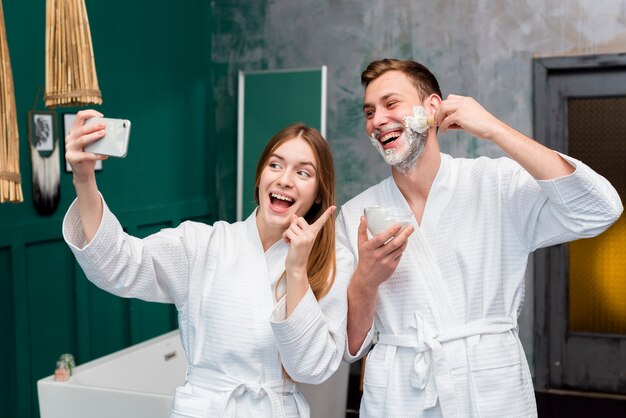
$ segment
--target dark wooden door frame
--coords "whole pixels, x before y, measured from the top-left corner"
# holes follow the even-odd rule
[[[535,386],[537,390],[558,389],[561,373],[558,354],[563,352],[564,339],[559,336],[564,336],[567,329],[566,320],[556,326],[549,321],[551,316],[558,315],[562,318],[568,318],[568,292],[557,292],[558,286],[564,286],[563,280],[568,278],[567,245],[564,244],[536,251],[534,255],[535,323],[534,338],[535,344]],[[534,91],[534,137],[545,145],[556,150],[567,153],[567,142],[563,133],[564,126],[563,113],[555,112],[550,106],[550,96],[554,94],[554,88],[550,84],[550,78],[558,75],[594,73],[601,72],[626,71],[626,53],[616,54],[542,58],[533,59]],[[622,349],[626,351],[626,343],[622,342]],[[555,309],[550,313],[549,306]]]

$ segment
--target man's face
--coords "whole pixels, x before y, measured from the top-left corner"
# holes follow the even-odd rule
[[[387,163],[404,171],[413,167],[424,146],[425,135],[420,135],[413,132],[408,132],[405,128],[404,117],[413,116],[413,107],[422,104],[417,89],[404,73],[394,70],[385,73],[370,83],[365,90],[363,108],[366,120],[366,130],[371,139],[374,146],[381,154]]]

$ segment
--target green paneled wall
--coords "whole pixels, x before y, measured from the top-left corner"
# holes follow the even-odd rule
[[[173,4],[130,0],[86,1],[98,76],[104,103],[96,108],[107,116],[129,118],[133,124],[128,155],[125,159],[108,159],[97,174],[98,185],[108,204],[129,233],[142,237],[168,226],[175,226],[187,218],[213,222],[216,218],[216,192],[211,51],[211,3],[201,0],[189,0]],[[0,204],[0,331],[3,336],[0,351],[3,360],[0,370],[5,378],[0,381],[0,417],[30,418],[39,416],[36,381],[52,373],[58,354],[73,352],[79,364],[171,330],[177,326],[174,306],[118,298],[104,292],[87,281],[61,236],[61,219],[75,196],[70,173],[66,173],[61,151],[61,197],[59,209],[49,217],[38,216],[32,203],[31,168],[28,144],[27,113],[33,106],[39,87],[44,85],[45,63],[45,0],[4,0],[3,5],[15,87],[20,139],[20,164],[23,178],[24,204]],[[58,109],[59,143],[63,142],[63,112],[75,113],[78,108]],[[42,98],[34,106],[43,111]]]
[[[15,340],[11,337],[15,334],[14,324],[13,301],[13,289],[11,280],[11,252],[10,247],[0,247],[0,330],[4,336],[0,345],[0,358],[5,359],[5,361],[0,362],[0,375],[7,377],[0,386],[0,417],[10,417],[15,415],[15,393],[14,389],[16,372],[15,353]]]
[[[322,129],[322,96],[326,86],[323,82],[323,71],[322,67],[313,69],[243,72],[240,78],[242,85],[238,86],[241,97],[239,118],[242,118],[243,135],[239,132],[243,147],[243,155],[241,159],[243,178],[242,184],[241,219],[246,219],[257,206],[254,200],[254,181],[259,157],[268,141],[281,129],[289,124],[301,122],[318,129]]]
[[[31,376],[35,379],[49,375],[54,369],[54,365],[60,354],[65,353],[78,353],[76,344],[77,338],[75,318],[76,313],[75,304],[76,300],[72,275],[68,273],[72,271],[72,261],[62,240],[57,239],[53,241],[36,242],[28,243],[25,247],[26,273],[24,278],[27,291],[27,300],[25,304],[29,314],[28,333],[23,337],[28,338],[30,349],[30,366]],[[33,396],[33,407],[37,406],[37,397]],[[35,389],[35,382],[31,380],[31,388]]]

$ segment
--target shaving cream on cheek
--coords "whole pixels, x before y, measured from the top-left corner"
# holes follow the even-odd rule
[[[408,130],[421,134],[427,131],[430,125],[428,116],[424,107],[420,106],[413,106],[413,116],[406,116],[404,119],[405,125]]]
[[[410,171],[414,166],[419,156],[421,155],[424,148],[426,134],[421,134],[406,128],[401,135],[396,141],[398,141],[398,145],[392,148],[384,149],[381,143],[376,137],[376,132],[369,136],[373,146],[381,155],[387,164],[395,167],[403,173]]]
[[[405,130],[396,140],[399,144],[392,148],[385,149],[381,143],[376,137],[377,132],[376,131],[370,135],[371,143],[384,159],[387,164],[391,165],[395,165],[400,162],[404,154],[403,150],[404,150],[411,140],[405,134]],[[403,141],[406,143],[404,144],[400,143]]]
[[[376,136],[380,131],[376,129],[370,136],[371,143],[384,159],[386,163],[393,166],[403,173],[407,173],[414,168],[425,147],[427,132],[432,123],[429,119],[425,109],[421,106],[413,106],[413,116],[407,116],[403,118],[404,124],[404,129],[400,137],[396,138],[397,145],[389,149],[385,149]]]
[[[372,144],[375,149],[384,156],[384,150],[381,143],[376,139],[376,134],[374,131],[369,137]]]

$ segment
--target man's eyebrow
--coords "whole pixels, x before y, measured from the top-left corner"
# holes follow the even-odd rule
[[[380,100],[384,101],[395,95],[400,95],[399,93],[391,92],[387,94],[383,96],[382,96]],[[374,105],[370,103],[366,103],[363,105],[363,109],[365,112],[366,108],[370,108],[374,107]]]
[[[401,96],[401,94],[400,93],[390,92],[382,97],[381,100],[386,100],[390,98],[392,96]]]

